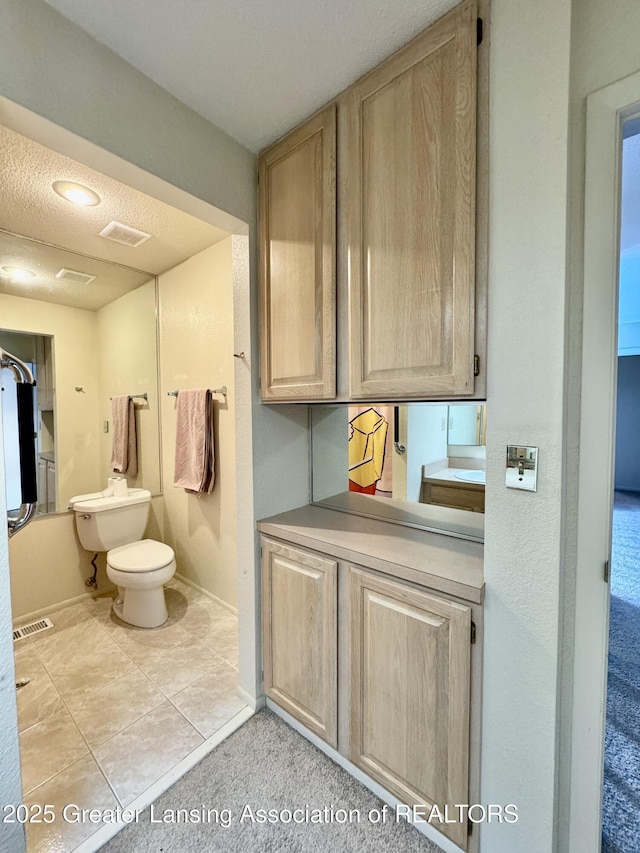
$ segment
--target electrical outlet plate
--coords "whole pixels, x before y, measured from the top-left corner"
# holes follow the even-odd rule
[[[538,447],[507,445],[505,485],[509,488],[537,492],[537,471]]]

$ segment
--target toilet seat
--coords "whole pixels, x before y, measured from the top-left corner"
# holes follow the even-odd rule
[[[107,562],[110,567],[124,573],[134,573],[151,572],[168,566],[175,560],[175,553],[170,546],[152,539],[145,539],[112,549],[107,554]]]

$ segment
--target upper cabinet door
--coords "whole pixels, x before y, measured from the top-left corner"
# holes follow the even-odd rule
[[[263,400],[297,400],[335,398],[335,349],[336,109],[333,103],[259,156],[261,340],[261,387]]]
[[[348,94],[347,210],[350,329],[350,393],[352,397],[419,398],[473,395],[474,389],[474,304],[477,10],[475,0],[461,4],[355,85]]]

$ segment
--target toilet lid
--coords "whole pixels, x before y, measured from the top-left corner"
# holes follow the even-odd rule
[[[127,572],[140,572],[151,571],[169,565],[173,560],[175,556],[173,549],[166,544],[150,539],[140,541],[114,548],[107,553],[107,562],[114,569]]]

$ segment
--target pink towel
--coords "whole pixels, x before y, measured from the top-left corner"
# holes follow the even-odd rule
[[[215,480],[214,461],[213,398],[210,390],[202,390],[180,391],[177,400],[176,448],[175,459],[174,486],[185,488],[187,491],[200,494],[212,492]]]
[[[114,396],[112,400],[112,422],[113,438],[111,466],[115,472],[134,476],[138,474],[137,451],[137,440],[134,401],[128,396]]]

